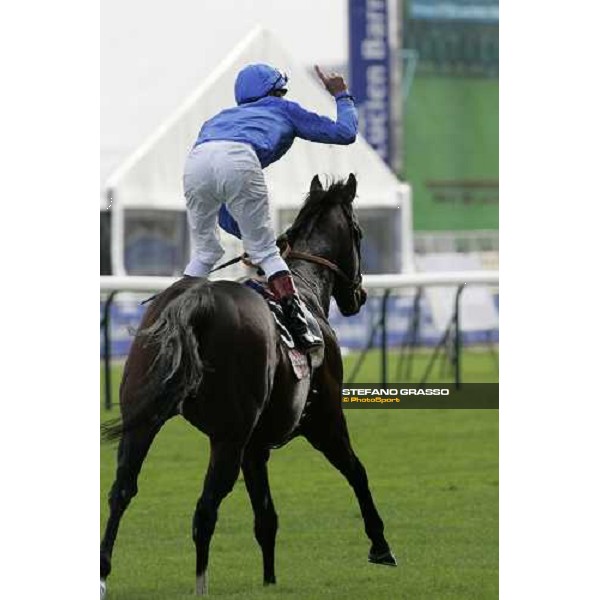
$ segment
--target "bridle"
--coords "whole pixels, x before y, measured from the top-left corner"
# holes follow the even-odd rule
[[[283,234],[278,242],[280,246],[281,254],[283,259],[289,258],[302,260],[323,266],[329,269],[347,285],[351,288],[352,294],[357,298],[361,294],[362,286],[362,275],[360,269],[361,258],[360,247],[360,241],[362,237],[362,231],[360,227],[348,210],[344,208],[343,211],[347,219],[351,229],[352,235],[353,247],[357,253],[356,271],[351,277],[347,274],[335,263],[323,257],[304,252],[293,250],[287,241],[286,234]],[[281,244],[284,244],[282,249]]]

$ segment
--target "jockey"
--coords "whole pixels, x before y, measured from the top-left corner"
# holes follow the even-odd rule
[[[241,70],[235,81],[236,107],[223,110],[204,124],[186,161],[183,180],[189,225],[192,239],[192,257],[184,272],[188,276],[205,278],[224,253],[218,238],[216,229],[217,219],[222,228],[240,238],[251,261],[264,270],[271,290],[281,305],[289,328],[298,346],[306,350],[321,346],[323,342],[309,332],[303,310],[288,267],[280,255],[269,214],[268,193],[262,169],[279,159],[288,151],[296,137],[320,143],[347,145],[355,142],[358,122],[356,109],[343,77],[335,72],[327,76],[316,66],[316,71],[323,84],[337,102],[337,121],[305,110],[297,103],[285,100],[287,76],[271,66],[264,64],[251,64]]]

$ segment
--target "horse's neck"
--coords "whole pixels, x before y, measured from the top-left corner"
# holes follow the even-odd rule
[[[333,286],[333,274],[327,267],[299,259],[290,260],[290,268],[295,276],[295,281],[302,299],[313,311],[320,312],[324,318],[328,317],[330,303]]]

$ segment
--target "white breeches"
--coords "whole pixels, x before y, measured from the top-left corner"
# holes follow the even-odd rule
[[[247,144],[224,141],[212,141],[198,145],[190,152],[185,165],[183,182],[192,244],[192,258],[185,270],[186,275],[205,277],[225,252],[220,244],[217,220],[220,207],[224,203],[239,226],[245,251],[253,263],[261,266],[267,277],[279,271],[287,271],[288,267],[280,255],[269,214],[268,193],[262,169],[254,150]]]

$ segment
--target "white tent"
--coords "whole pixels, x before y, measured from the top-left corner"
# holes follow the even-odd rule
[[[128,220],[136,214],[163,214],[185,210],[181,178],[185,157],[192,145],[203,122],[224,108],[234,104],[233,87],[236,75],[244,65],[254,62],[264,62],[275,65],[290,75],[289,97],[311,110],[335,118],[335,104],[331,97],[303,67],[299,67],[271,32],[258,27],[238,44],[216,69],[142,145],[128,157],[106,182],[106,191],[112,216],[111,225],[111,249],[114,274],[127,274],[125,255]],[[400,182],[364,139],[360,138],[351,146],[333,146],[296,140],[291,150],[279,161],[265,170],[275,225],[279,230],[289,218],[289,210],[299,207],[315,173],[341,178],[353,172],[358,178],[358,196],[355,202],[359,219],[370,211],[371,219],[375,213],[382,227],[394,226],[390,236],[394,241],[395,265],[405,271],[413,270],[411,193],[410,186]],[[237,241],[224,235],[223,240],[228,256],[240,251]]]

